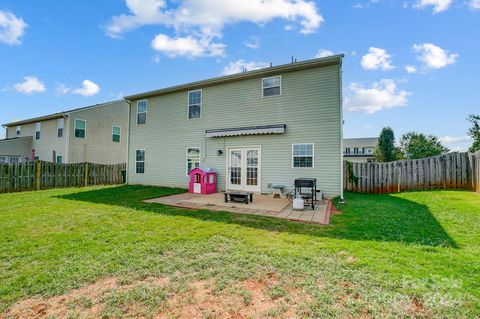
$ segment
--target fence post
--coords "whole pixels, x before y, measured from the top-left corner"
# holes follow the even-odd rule
[[[84,165],[84,186],[87,187],[88,185],[88,179],[89,175],[88,168],[88,162],[85,162]]]
[[[42,162],[38,161],[35,163],[35,167],[36,185],[36,190],[40,190],[41,186],[41,163]]]

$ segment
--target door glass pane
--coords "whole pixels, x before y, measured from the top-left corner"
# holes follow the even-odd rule
[[[231,151],[230,156],[230,181],[231,185],[241,185],[241,176],[242,156],[242,152],[240,151]]]
[[[247,164],[246,170],[247,174],[247,185],[251,186],[255,186],[258,185],[258,150],[247,150],[247,156],[246,154]]]

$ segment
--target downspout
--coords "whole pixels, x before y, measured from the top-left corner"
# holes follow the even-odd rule
[[[130,128],[131,108],[131,101],[126,99],[124,99],[125,101],[128,105],[128,115],[127,132],[126,136],[127,140],[127,144],[126,161],[126,169],[125,167],[126,173],[125,171],[126,177],[126,184],[128,184],[128,180],[129,176],[128,172],[129,170],[129,162],[130,142]]]
[[[65,158],[65,163],[70,163],[70,157],[69,159],[70,151],[69,147],[70,143],[70,116],[68,115],[64,115],[64,133],[66,141]]]
[[[343,57],[340,63],[339,69],[340,93],[339,99],[340,101],[340,166],[341,170],[340,179],[341,177],[340,185],[341,189],[340,190],[340,203],[345,203],[344,196],[344,171],[343,148],[343,128],[344,124],[343,115],[343,83],[342,78],[343,74],[342,67]]]

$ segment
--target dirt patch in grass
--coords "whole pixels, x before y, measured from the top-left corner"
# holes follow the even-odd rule
[[[250,279],[220,288],[217,281],[211,280],[172,281],[167,278],[149,278],[142,280],[127,280],[115,278],[106,278],[72,291],[66,294],[49,298],[33,298],[20,301],[13,305],[1,318],[107,318],[208,318],[296,318],[298,309],[310,299],[304,292],[284,284],[274,276],[269,275],[262,279]]]

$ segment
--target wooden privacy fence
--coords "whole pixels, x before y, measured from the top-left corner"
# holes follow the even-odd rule
[[[95,185],[122,184],[123,180],[122,172],[126,167],[126,163],[108,165],[88,163],[68,164],[59,164],[40,161],[14,164],[0,164],[0,193],[43,189],[65,187],[74,187]]]
[[[376,193],[387,193],[414,190],[443,189],[467,189],[480,192],[480,153],[473,154],[465,153],[452,153],[443,155],[421,159],[411,160],[403,160],[386,163],[356,163],[346,162],[344,166],[345,170],[344,175],[344,186],[346,190],[355,192]]]

